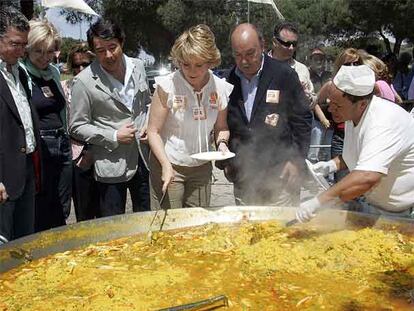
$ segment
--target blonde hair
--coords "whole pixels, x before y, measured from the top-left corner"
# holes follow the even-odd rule
[[[373,55],[367,54],[363,59],[363,63],[368,66],[375,72],[376,80],[383,80],[389,83],[390,77],[387,66],[383,61]]]
[[[30,30],[28,36],[28,48],[29,50],[35,47],[40,47],[44,51],[48,50],[49,48],[53,47],[57,50],[60,48],[61,40],[60,36],[57,31],[55,27],[51,23],[46,20],[36,19],[38,20],[32,20],[29,22],[30,26]]]
[[[342,65],[343,65],[350,62],[356,62],[360,65],[364,64],[363,63],[360,54],[357,49],[353,48],[348,48],[344,50],[337,56],[337,57],[334,64],[334,77],[337,72],[338,72]]]
[[[170,56],[174,64],[178,67],[180,62],[187,62],[194,58],[197,58],[210,64],[211,69],[217,66],[221,63],[221,56],[215,42],[215,36],[207,25],[203,24],[199,24],[188,29],[176,39],[171,51]]]

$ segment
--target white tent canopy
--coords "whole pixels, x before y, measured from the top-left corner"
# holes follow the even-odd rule
[[[41,4],[42,4],[43,7],[54,8],[61,8],[68,9],[80,12],[85,14],[98,15],[91,7],[82,0],[42,0]]]

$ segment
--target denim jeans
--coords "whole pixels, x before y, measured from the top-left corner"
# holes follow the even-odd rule
[[[138,168],[132,179],[128,181],[119,183],[109,183],[97,182],[100,199],[99,208],[99,216],[104,217],[116,215],[125,213],[126,206],[127,190],[129,190],[134,212],[145,211],[150,211],[149,174],[141,157],[140,156],[138,163]]]
[[[332,138],[331,151],[332,158],[336,157],[337,156],[342,155],[344,139],[339,135],[335,133],[334,134]],[[349,170],[343,170],[336,172],[334,178],[335,182],[339,181],[346,176],[349,172]]]
[[[72,174],[72,164],[70,142],[68,135],[61,131],[51,130],[40,130],[41,138],[42,157],[41,161],[42,169],[42,184],[40,193],[36,194],[35,209],[35,232],[46,230],[58,226],[65,225],[65,218],[69,215],[71,200]]]
[[[382,209],[374,204],[369,203],[366,198],[363,196],[354,200],[349,209],[355,211],[370,214],[374,216],[381,217],[379,216],[390,217],[399,217],[403,218],[414,219],[414,207],[407,208],[405,211],[401,212],[389,212]]]
[[[311,138],[310,145],[331,145],[332,141],[333,130],[328,128],[328,129],[323,126],[322,123],[314,119],[312,125]],[[315,163],[319,161],[327,161],[331,159],[331,148],[327,147],[309,147],[308,158],[311,162]]]

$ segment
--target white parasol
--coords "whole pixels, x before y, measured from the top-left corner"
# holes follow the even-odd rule
[[[59,8],[68,9],[80,12],[86,14],[94,15],[99,16],[89,5],[82,0],[42,0],[41,4],[42,4],[43,7],[54,8]]]

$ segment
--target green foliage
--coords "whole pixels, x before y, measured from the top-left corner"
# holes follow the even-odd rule
[[[161,58],[165,57],[167,48],[173,40],[172,32],[164,27],[157,13],[157,8],[165,3],[165,0],[131,0],[127,1],[115,0],[102,1],[103,17],[113,19],[119,22],[125,31],[127,39],[124,46],[126,52],[135,56],[138,52],[141,45],[148,51],[154,52],[156,57]]]
[[[71,24],[76,24],[84,21],[91,22],[93,18],[93,16],[92,15],[80,13],[72,10],[61,9],[60,14],[65,16],[66,21]],[[99,12],[100,10],[100,1],[102,0],[84,0],[95,12]]]
[[[371,44],[381,45],[382,51],[393,51],[398,53],[403,40],[414,40],[414,0],[275,0],[276,5],[287,20],[295,22],[299,26],[300,38],[300,48],[297,55],[300,60],[305,60],[311,49],[317,46],[331,46],[346,47],[352,45],[358,48]],[[125,51],[131,55],[137,55],[140,45],[154,55],[158,61],[166,61],[175,38],[187,28],[200,23],[204,23],[210,26],[216,37],[217,44],[222,53],[223,66],[227,66],[232,63],[229,38],[230,30],[238,23],[247,22],[247,0],[131,0],[127,1],[119,0],[88,0],[87,2],[104,17],[116,20],[120,23],[126,33]],[[249,3],[249,20],[261,29],[267,42],[270,42],[274,27],[278,20],[271,6],[257,3]],[[391,35],[397,40],[394,45],[389,42],[386,35]],[[326,48],[329,53],[335,54],[338,48]],[[75,17],[65,14],[71,22],[77,22]]]
[[[71,48],[75,45],[80,43],[80,41],[72,38],[70,38],[64,37],[66,38],[62,38],[61,50],[60,59],[62,62],[66,62],[68,54]]]
[[[373,0],[367,1],[353,0],[349,0],[349,8],[356,23],[356,28],[365,34],[377,33],[383,37],[388,52],[399,53],[400,47],[404,39],[408,39],[412,40],[414,37],[414,18],[414,2],[411,0]],[[385,38],[385,34],[391,34],[395,39],[394,49],[392,51],[390,42]]]

